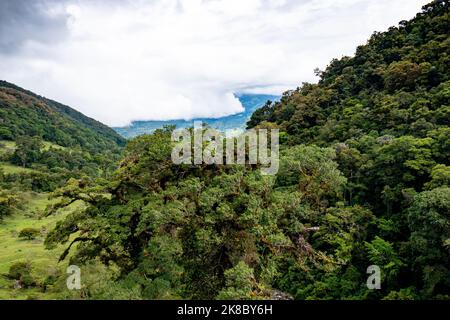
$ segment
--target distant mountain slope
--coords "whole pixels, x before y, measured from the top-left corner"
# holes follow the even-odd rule
[[[222,131],[237,129],[245,129],[246,122],[250,119],[251,114],[256,110],[264,105],[268,100],[273,101],[278,101],[280,97],[275,95],[255,94],[243,94],[237,96],[244,107],[245,111],[241,113],[219,118],[198,118],[187,121],[183,120],[153,121],[134,121],[131,125],[126,127],[114,128],[118,133],[127,138],[131,138],[139,135],[153,132],[156,129],[161,128],[165,125],[174,125],[178,128],[183,128],[192,126],[194,121],[200,121],[208,124],[212,127]]]
[[[40,136],[43,140],[55,143],[62,146],[69,147],[79,146],[90,151],[99,151],[113,148],[124,144],[125,140],[113,130],[107,126],[69,107],[52,100],[42,97],[8,82],[4,81],[0,81],[0,139],[9,140],[15,140],[19,135]]]

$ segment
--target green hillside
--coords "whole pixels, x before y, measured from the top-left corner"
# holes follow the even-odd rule
[[[79,146],[83,149],[95,152],[113,149],[124,145],[125,140],[113,130],[97,121],[87,117],[73,109],[69,107],[30,92],[5,81],[0,81],[0,139],[9,140],[14,140],[20,136],[37,136],[41,138],[45,141],[49,141],[64,147],[74,147]]]

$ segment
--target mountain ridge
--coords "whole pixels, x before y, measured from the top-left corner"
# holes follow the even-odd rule
[[[0,79],[0,139],[9,140],[14,140],[20,135],[38,136],[47,141],[66,147],[78,146],[92,150],[105,150],[114,146],[123,146],[126,140],[109,127],[96,120],[86,116],[80,112],[68,106],[53,100],[44,97],[6,81]]]

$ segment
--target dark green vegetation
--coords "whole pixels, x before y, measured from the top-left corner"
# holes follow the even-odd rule
[[[109,171],[114,168],[114,162],[118,160],[121,148],[125,144],[125,140],[108,127],[87,117],[68,107],[37,95],[1,80],[0,88],[0,185],[5,189],[21,188],[20,190],[32,190],[38,192],[47,192],[63,185],[70,178],[78,178],[84,175],[94,177],[98,176],[107,177]],[[22,167],[22,171],[13,166]]]
[[[267,105],[255,112],[248,124],[250,128],[278,128],[282,131],[280,169],[276,176],[262,176],[257,168],[248,166],[174,165],[171,160],[170,128],[136,138],[128,143],[120,167],[109,181],[97,181],[91,178],[73,179],[52,195],[59,200],[52,208],[50,213],[78,200],[85,204],[85,208],[68,215],[45,239],[48,249],[60,243],[68,245],[61,258],[72,252],[70,262],[92,268],[92,261],[100,262],[115,271],[95,282],[88,279],[80,295],[91,298],[216,298],[259,299],[290,295],[297,299],[450,299],[450,218],[449,157],[450,153],[449,102],[450,94],[449,63],[449,2],[441,0],[429,4],[411,21],[404,21],[387,32],[374,34],[367,44],[358,48],[355,56],[334,60],[320,76],[319,84],[303,84],[301,88],[285,93],[280,102]],[[366,285],[367,269],[371,264],[381,267],[381,290],[369,290]]]
[[[78,178],[84,175],[107,177],[108,172],[114,167],[114,162],[118,160],[121,148],[126,141],[111,129],[104,125],[83,115],[68,107],[25,90],[4,81],[0,81],[0,185],[5,189],[21,188],[20,190],[31,190],[39,192],[47,192],[63,185],[70,178]],[[21,166],[24,170],[18,170],[13,166]]]
[[[285,93],[280,102],[265,106],[252,116],[249,127],[277,127],[284,132],[287,147],[303,144],[331,147],[335,150],[338,169],[346,178],[341,199],[347,206],[362,205],[373,213],[372,226],[364,229],[367,234],[351,253],[352,257],[346,266],[336,274],[320,276],[321,290],[315,279],[309,289],[302,288],[302,297],[336,297],[346,293],[340,286],[349,286],[356,283],[345,278],[360,276],[365,266],[371,262],[382,267],[385,286],[376,296],[412,298],[448,297],[450,286],[449,256],[450,244],[450,127],[450,68],[449,1],[436,1],[429,5],[413,21],[402,21],[399,27],[390,29],[387,33],[375,33],[366,45],[358,47],[355,56],[334,60],[320,76],[319,85],[305,84],[296,90]]]

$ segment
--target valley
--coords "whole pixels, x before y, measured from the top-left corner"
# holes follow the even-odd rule
[[[219,119],[200,119],[219,129],[262,129],[279,133],[280,149],[276,175],[265,175],[260,165],[247,162],[241,164],[174,162],[171,153],[177,145],[172,138],[173,124],[191,129],[200,136],[206,128],[193,129],[188,121],[149,122],[138,120],[126,128],[111,128],[71,108],[5,81],[0,81],[0,299],[247,300],[450,300],[450,67],[449,0],[436,0],[423,7],[415,17],[383,32],[376,32],[350,56],[333,59],[323,71],[317,70],[318,83],[304,83],[279,97],[266,95],[239,95],[246,112]],[[68,265],[75,265],[81,269],[81,289],[69,290],[66,284]],[[377,288],[368,285],[368,270],[379,270]],[[197,150],[204,152],[212,143],[203,140]],[[239,137],[226,137],[234,147]]]

